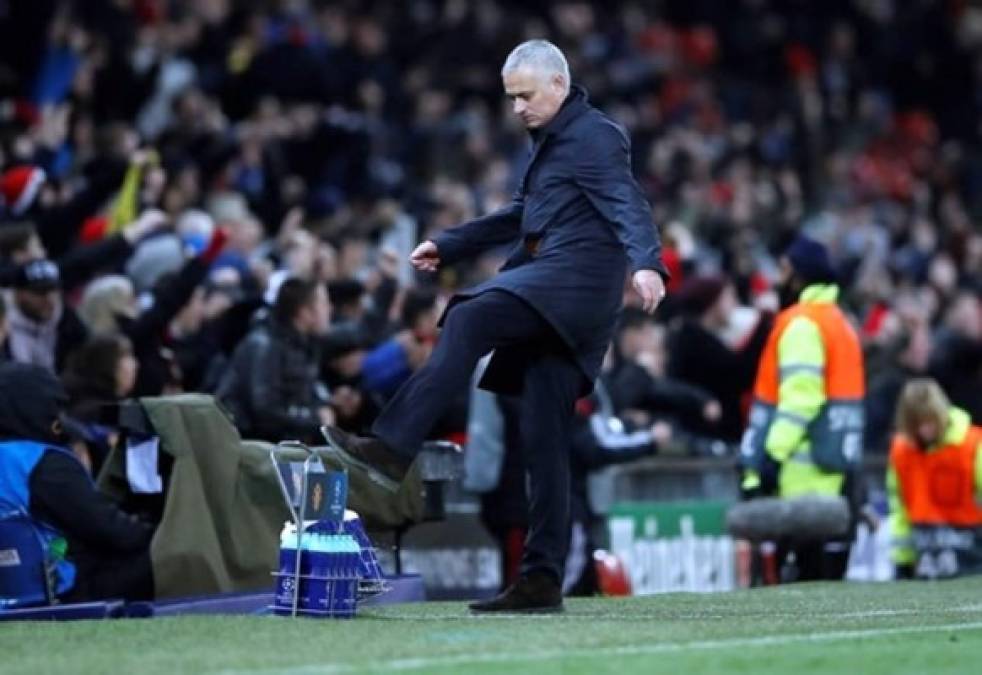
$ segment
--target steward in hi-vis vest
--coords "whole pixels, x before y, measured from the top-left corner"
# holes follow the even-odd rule
[[[931,379],[914,379],[904,387],[898,406],[897,425],[898,431],[892,443],[887,477],[892,543],[892,557],[900,576],[941,577],[967,572],[982,572],[982,427],[972,425],[967,413],[951,405],[940,387]]]
[[[111,499],[97,490],[85,467],[68,448],[70,440],[63,408],[67,398],[62,384],[54,374],[39,366],[14,362],[0,363],[0,527],[4,531],[0,538],[0,607],[45,604],[56,599],[72,602],[114,598],[144,600],[153,598],[154,588],[149,549],[154,527],[122,511]]]
[[[865,394],[863,357],[857,334],[837,305],[839,287],[830,281],[834,276],[827,261],[814,265],[795,260],[794,253],[802,249],[808,252],[800,255],[824,258],[824,247],[801,237],[792,247],[784,260],[790,265],[788,285],[802,287],[797,302],[778,314],[759,364],[749,425],[744,436],[741,449],[745,490],[788,497],[809,494],[837,495],[842,491],[845,473],[858,464],[862,454],[864,422],[863,402]]]
[[[863,358],[858,336],[837,304],[839,288],[825,247],[800,235],[781,258],[782,270],[781,293],[784,310],[777,316],[759,364],[749,422],[741,446],[742,486],[745,496],[846,496],[851,502],[853,481],[849,479],[861,459],[863,446],[865,384]],[[794,550],[799,579],[842,577],[848,556],[848,540],[816,543],[807,550]]]

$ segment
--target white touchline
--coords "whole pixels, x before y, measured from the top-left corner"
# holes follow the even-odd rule
[[[638,655],[733,648],[778,646],[797,643],[822,642],[910,634],[982,629],[982,621],[977,622],[941,624],[937,625],[867,629],[767,636],[755,638],[740,638],[646,645],[630,645],[577,649],[573,648],[544,650],[519,653],[493,653],[451,656],[396,659],[347,664],[306,664],[298,666],[261,669],[228,669],[220,671],[215,675],[262,675],[275,673],[279,675],[331,675],[372,671],[407,671],[481,663],[518,663],[576,657],[594,658],[607,656]]]
[[[808,617],[816,620],[827,619],[831,620],[854,619],[915,615],[932,615],[939,616],[982,612],[982,604],[972,604],[926,610],[922,608],[860,610],[842,613],[815,614]],[[530,614],[519,617],[524,621],[537,621],[548,622],[578,620],[592,621],[599,620],[623,620],[627,621],[648,620],[664,620],[678,617],[661,613],[636,613],[626,614],[614,612],[594,612],[576,613],[569,612],[560,614]],[[420,616],[376,611],[365,616],[373,620],[397,622],[410,621],[416,623],[420,622],[458,620],[465,619],[469,621],[509,621],[516,618],[516,614],[470,614],[461,612]],[[686,617],[709,620],[722,620],[749,617],[750,613],[713,613],[685,612]],[[767,612],[752,615],[752,618],[776,619],[781,618],[800,618],[801,614],[797,612]]]

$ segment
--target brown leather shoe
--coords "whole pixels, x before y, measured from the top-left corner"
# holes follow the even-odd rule
[[[359,437],[332,426],[322,426],[321,430],[329,444],[339,448],[352,458],[377,470],[386,476],[398,482],[402,481],[411,466],[412,460],[394,452],[380,439],[368,437]]]
[[[490,600],[473,602],[468,606],[473,613],[557,613],[563,611],[563,599],[560,583],[547,573],[533,571],[525,575],[503,592]]]

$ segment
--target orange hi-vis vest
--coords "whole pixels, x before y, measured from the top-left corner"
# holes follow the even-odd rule
[[[858,337],[836,304],[823,303],[798,303],[781,312],[776,318],[761,358],[754,389],[755,398],[773,405],[777,405],[780,382],[778,356],[778,345],[783,332],[791,321],[800,316],[807,317],[816,324],[823,339],[826,355],[825,378],[827,399],[862,399],[865,395],[862,353]]]
[[[791,321],[800,316],[806,317],[816,324],[822,339],[825,355],[824,376],[826,401],[818,416],[809,424],[807,437],[811,445],[811,460],[828,471],[843,471],[855,465],[861,459],[865,419],[864,408],[865,386],[862,349],[857,334],[837,305],[830,302],[800,302],[783,311],[777,316],[760,361],[754,388],[754,400],[750,415],[750,422],[742,449],[744,465],[757,470],[764,456],[767,433],[776,415],[781,381],[778,354],[778,345],[785,330]]]
[[[902,434],[895,435],[889,458],[898,479],[900,494],[910,522],[915,525],[945,525],[961,527],[982,526],[982,508],[976,500],[975,489],[975,464],[977,451],[982,439],[982,427],[971,426],[960,443],[944,445],[929,451],[922,450],[912,443]]]

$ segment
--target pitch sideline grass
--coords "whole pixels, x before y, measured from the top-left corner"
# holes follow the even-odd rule
[[[982,672],[982,577],[941,583],[851,584],[808,584],[711,595],[684,594],[624,599],[571,600],[564,615],[537,617],[471,617],[462,603],[432,603],[365,610],[356,621],[293,620],[276,617],[205,617],[54,624],[0,624],[0,673],[222,673],[226,675],[298,675],[391,672],[448,674],[453,673],[581,673],[752,674],[816,673],[894,675],[902,673],[965,674]]]

